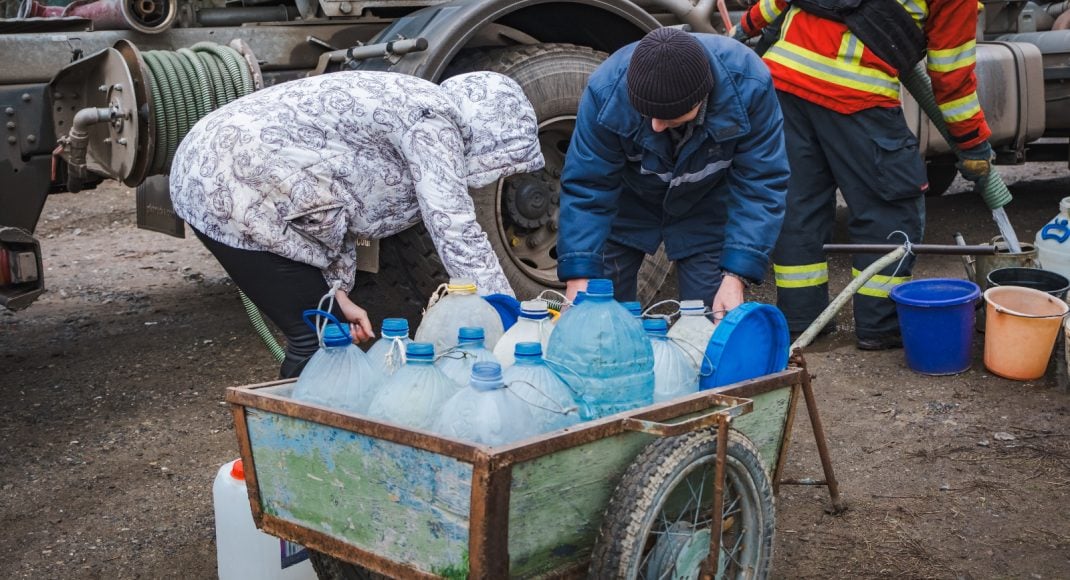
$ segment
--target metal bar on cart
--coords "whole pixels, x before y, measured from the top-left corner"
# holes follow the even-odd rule
[[[820,417],[815,396],[812,387],[810,375],[807,371],[803,376],[802,389],[825,478],[825,485],[829,492],[832,504],[830,513],[842,513],[846,508],[839,495],[838,484],[834,472],[828,449],[823,423]]]
[[[716,577],[720,557],[721,537],[723,532],[724,518],[723,510],[724,505],[725,469],[730,418],[726,418],[718,424],[717,441],[717,448],[714,479],[714,493],[712,511],[710,546],[709,552],[701,567],[701,577],[705,580],[712,580]]]
[[[924,244],[911,244],[910,252],[914,254],[957,255],[991,255],[997,253],[997,246],[988,244],[982,245]],[[825,244],[822,249],[827,253],[878,253],[885,254],[901,247],[901,244]]]

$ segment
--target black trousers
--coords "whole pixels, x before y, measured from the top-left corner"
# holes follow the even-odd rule
[[[233,281],[273,324],[281,330],[286,340],[286,355],[280,369],[280,378],[290,378],[298,376],[308,360],[318,350],[318,339],[314,330],[305,323],[302,314],[304,310],[316,308],[319,301],[329,289],[321,271],[314,267],[267,252],[236,249],[212,240],[195,229],[191,228],[208,249],[216,258]],[[341,318],[341,312],[336,306],[332,313]]]
[[[720,251],[701,253],[675,261],[677,274],[680,300],[702,300],[708,308],[721,284],[722,275],[719,268]],[[639,270],[646,255],[643,251],[611,241],[607,241],[604,248],[604,275],[614,283],[615,299],[619,301],[636,301]]]

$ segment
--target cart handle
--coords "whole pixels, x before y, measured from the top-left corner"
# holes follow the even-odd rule
[[[641,432],[660,437],[669,437],[681,435],[730,421],[735,418],[751,412],[753,408],[753,401],[749,399],[719,395],[710,395],[710,402],[723,407],[678,423],[667,423],[635,418],[627,418],[623,420],[624,430]]]

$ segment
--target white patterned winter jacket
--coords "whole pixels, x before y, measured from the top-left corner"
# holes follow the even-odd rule
[[[234,248],[271,252],[321,269],[329,286],[336,281],[349,292],[356,272],[356,239],[381,239],[400,232],[423,220],[450,276],[474,279],[482,293],[513,293],[483,229],[478,225],[468,187],[482,187],[511,174],[538,170],[545,164],[538,144],[536,115],[519,86],[506,76],[486,71],[455,76],[438,85],[409,75],[375,72],[340,72],[288,82],[260,90],[211,112],[193,127],[176,152],[169,180],[175,212],[207,237]]]

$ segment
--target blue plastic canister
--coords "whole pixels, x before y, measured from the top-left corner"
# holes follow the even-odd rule
[[[889,296],[896,303],[906,360],[909,368],[919,373],[931,375],[945,375],[962,373],[971,367],[971,348],[975,315],[975,306],[980,296],[980,287],[971,281],[956,279],[935,278],[907,282],[894,287]]]

